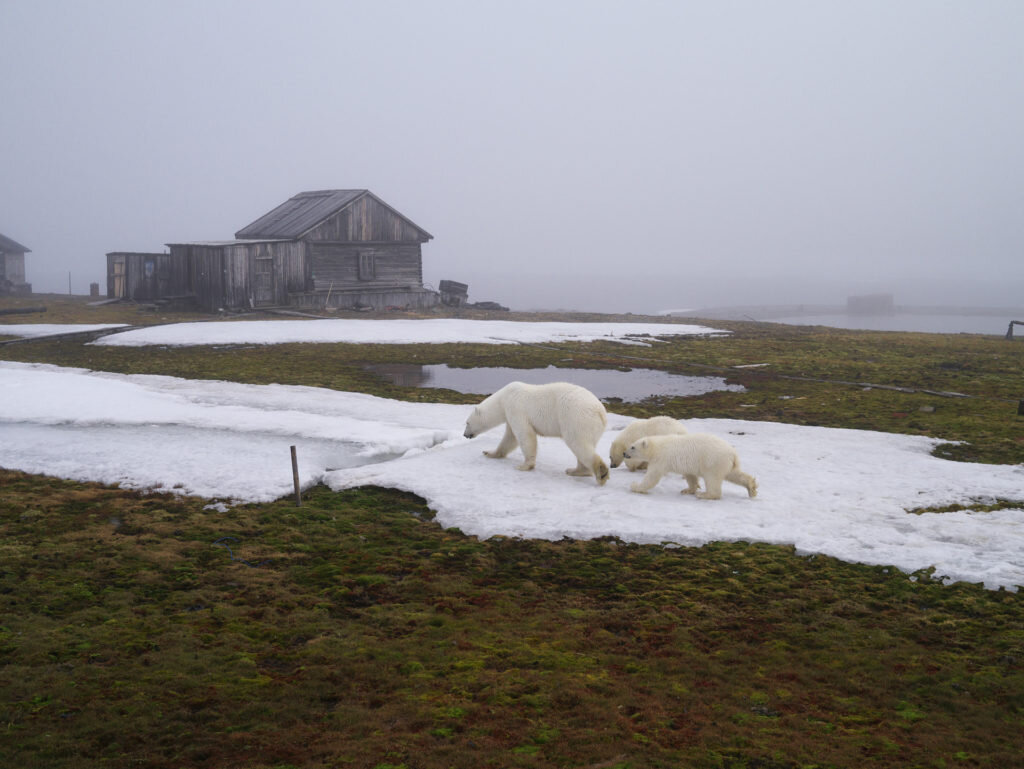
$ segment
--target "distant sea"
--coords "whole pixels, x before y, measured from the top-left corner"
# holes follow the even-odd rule
[[[894,314],[862,315],[846,313],[843,308],[801,305],[797,306],[757,306],[668,311],[663,313],[677,317],[690,317],[706,319],[747,320],[782,323],[793,325],[816,325],[857,330],[900,331],[950,334],[961,333],[1005,336],[1010,320],[1024,321],[1024,308],[988,309],[974,312],[971,308],[936,309],[928,308],[898,308]],[[1024,337],[1024,327],[1015,326],[1014,335]]]

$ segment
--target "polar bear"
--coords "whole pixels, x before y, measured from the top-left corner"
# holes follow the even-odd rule
[[[686,434],[686,428],[677,420],[668,416],[656,416],[645,419],[636,419],[624,428],[612,442],[610,450],[610,467],[615,468],[622,463],[624,450],[643,437],[655,435]],[[630,471],[645,470],[648,463],[635,459],[628,459],[625,464]]]
[[[688,434],[646,437],[632,444],[624,453],[624,458],[648,462],[648,468],[644,478],[630,486],[632,492],[645,493],[654,487],[667,472],[683,474],[688,486],[682,493],[693,494],[702,499],[720,499],[723,479],[747,488],[749,498],[757,495],[757,482],[755,478],[741,471],[737,454],[734,448],[724,440],[710,434]],[[698,492],[698,475],[704,479],[705,492]]]
[[[599,485],[604,485],[609,475],[608,467],[594,450],[606,427],[608,413],[599,399],[583,387],[563,382],[535,385],[515,381],[506,385],[485,399],[475,407],[466,422],[465,437],[471,438],[503,423],[507,426],[504,435],[495,450],[483,453],[490,458],[503,458],[519,445],[525,461],[516,468],[527,472],[535,467],[538,435],[562,438],[579,461],[577,466],[566,470],[567,474],[575,476],[593,475]]]

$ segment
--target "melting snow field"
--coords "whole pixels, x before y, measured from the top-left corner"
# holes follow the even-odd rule
[[[27,338],[35,338],[62,334],[97,331],[122,327],[125,324],[2,324],[0,328],[0,335]]]
[[[895,566],[907,572],[935,566],[937,576],[1014,589],[1024,584],[1024,510],[1016,508],[984,513],[908,514],[907,508],[1024,497],[1024,465],[1004,466],[956,463],[931,456],[932,438],[733,420],[687,420],[688,429],[719,434],[737,447],[745,470],[757,476],[760,496],[750,500],[742,488],[726,484],[723,500],[708,501],[682,495],[683,479],[668,477],[647,496],[627,490],[637,476],[619,467],[605,486],[563,473],[576,462],[561,440],[540,438],[537,469],[530,473],[518,472],[519,451],[502,461],[485,458],[481,452],[498,444],[500,428],[470,441],[462,437],[468,406],[408,403],[316,388],[277,385],[259,386],[158,376],[126,376],[46,365],[0,362],[0,466],[36,473],[237,501],[268,501],[291,494],[290,445],[297,445],[302,486],[323,482],[337,490],[371,483],[418,493],[437,511],[439,524],[481,537],[499,535],[554,539],[614,535],[631,542],[697,545],[717,540],[743,540],[795,545],[801,553],[822,553],[851,561]],[[631,420],[613,413],[599,450],[606,457],[613,435]],[[248,341],[256,341],[258,323],[233,324],[250,327]],[[313,323],[283,322],[298,329]],[[229,324],[202,324],[206,330]]]
[[[329,319],[325,320],[301,320],[187,323],[157,326],[133,330],[101,338],[94,345],[131,346],[163,345],[168,346],[343,342],[385,344],[420,344],[453,342],[492,344],[611,341],[628,344],[649,344],[653,337],[717,334],[728,333],[703,326],[679,324],[527,322],[448,319],[372,320]]]

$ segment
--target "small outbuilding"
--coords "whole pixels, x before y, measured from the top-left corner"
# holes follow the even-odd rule
[[[0,295],[27,295],[32,293],[32,285],[26,282],[25,254],[32,251],[6,235],[0,234]]]
[[[438,285],[440,293],[441,303],[447,306],[459,307],[465,305],[468,300],[468,285],[460,282],[449,280],[441,280]]]
[[[117,252],[107,253],[107,294],[109,298],[129,299],[137,301],[151,301],[190,293],[187,284],[187,277],[182,264],[173,261],[169,253]]]

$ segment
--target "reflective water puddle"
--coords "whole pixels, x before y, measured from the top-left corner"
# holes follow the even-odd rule
[[[400,386],[449,389],[463,393],[489,395],[512,381],[540,384],[561,381],[571,382],[586,388],[603,400],[620,400],[624,402],[637,402],[653,397],[694,396],[714,391],[745,391],[741,385],[727,384],[723,378],[678,375],[650,369],[633,369],[629,371],[581,369],[550,366],[542,369],[522,369],[502,367],[451,368],[446,365],[380,364],[365,368]]]

